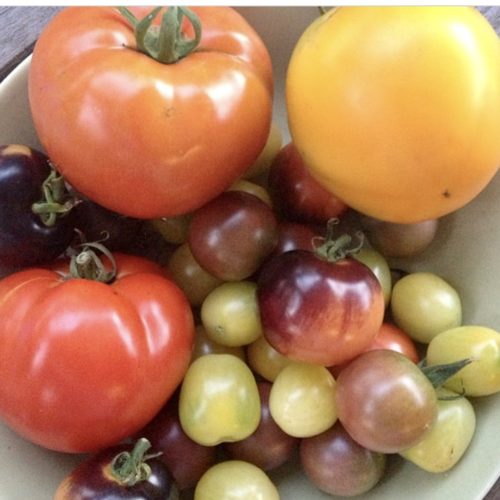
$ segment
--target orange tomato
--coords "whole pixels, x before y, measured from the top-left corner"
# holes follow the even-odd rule
[[[156,218],[190,212],[208,201],[227,188],[252,165],[264,147],[270,131],[273,89],[271,61],[266,47],[255,31],[235,10],[225,7],[192,7],[201,22],[201,39],[197,48],[174,63],[161,63],[138,50],[133,25],[114,7],[69,7],[58,14],[42,33],[34,49],[29,76],[29,98],[35,127],[42,144],[60,172],[74,188],[92,200],[116,212],[139,218]],[[192,40],[195,30],[185,18],[179,27],[185,39]],[[129,9],[140,20],[153,9],[147,6]],[[160,13],[152,24],[160,23]]]
[[[350,206],[372,217],[393,222],[408,223],[437,218],[461,207],[477,196],[497,172],[500,160],[500,41],[492,26],[476,9],[467,7],[392,7],[350,7],[334,9],[319,18],[306,29],[295,47],[288,69],[286,87],[287,108],[292,139],[315,178]]]

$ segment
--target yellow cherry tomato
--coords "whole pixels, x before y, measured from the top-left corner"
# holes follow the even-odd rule
[[[392,222],[409,223],[440,217],[463,206],[480,193],[498,170],[500,157],[500,40],[486,18],[473,7],[390,6],[386,7],[343,7],[332,10],[320,17],[307,28],[294,48],[287,71],[286,94],[290,133],[295,144],[314,177],[327,188],[350,206],[367,215]]]
[[[475,433],[476,421],[474,406],[466,398],[442,388],[438,390],[438,412],[436,420],[431,428],[417,444],[401,452],[399,454],[427,472],[439,473],[447,471],[454,467],[467,450]]]

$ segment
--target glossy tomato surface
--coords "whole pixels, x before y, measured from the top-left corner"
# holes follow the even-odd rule
[[[264,336],[275,349],[291,359],[329,366],[347,361],[363,351],[373,340],[382,322],[384,314],[384,299],[379,281],[367,266],[349,257],[333,263],[318,257],[315,253],[303,250],[294,250],[280,255],[268,262],[259,275],[257,294]]]
[[[302,35],[294,49],[288,68],[286,87],[287,108],[292,140],[315,178],[351,207],[367,215],[392,222],[409,223],[436,218],[464,206],[484,188],[497,171],[500,160],[500,60],[500,40],[491,25],[476,9],[470,7],[406,6],[344,7],[331,10],[313,22]]]
[[[237,12],[227,7],[195,7],[191,9],[199,18],[202,26],[201,40],[197,49],[173,64],[162,63],[138,51],[133,25],[114,7],[69,7],[60,12],[43,31],[34,49],[29,78],[29,98],[35,127],[42,144],[61,172],[77,190],[110,210],[140,218],[153,218],[190,212],[228,187],[251,166],[265,145],[270,129],[273,89],[270,56],[259,36]],[[139,20],[145,17],[153,8],[144,6],[130,9]],[[193,38],[193,28],[185,19],[180,28],[187,38]],[[161,13],[155,18],[155,24],[160,23]]]
[[[138,269],[138,259],[134,258],[135,272],[119,277],[110,284],[79,278],[69,279],[58,272],[38,268],[17,272],[0,281],[0,315],[5,318],[0,327],[0,415],[11,428],[29,440],[48,448],[68,452],[84,452],[97,450],[116,443],[143,427],[161,408],[180,383],[190,360],[194,331],[192,313],[186,298],[173,282],[160,275]]]
[[[41,216],[33,211],[33,204],[42,201],[43,190],[42,186],[51,173],[51,169],[48,157],[42,152],[21,144],[0,145],[0,276],[26,266],[36,265],[56,258],[68,247],[74,235],[73,230],[74,219],[71,213],[63,217],[58,217],[51,226],[46,224]]]

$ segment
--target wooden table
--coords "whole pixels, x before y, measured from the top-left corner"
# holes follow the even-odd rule
[[[61,8],[57,7],[0,7],[0,81],[23,59],[32,51],[35,41],[41,30],[47,23]],[[500,35],[500,7],[479,7]],[[487,495],[484,500],[500,500],[500,478]]]

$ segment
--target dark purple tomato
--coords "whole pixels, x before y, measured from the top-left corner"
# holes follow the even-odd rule
[[[370,269],[357,260],[348,257],[332,262],[319,257],[316,253],[303,250],[294,250],[283,254],[271,260],[260,272],[257,290],[258,301],[264,335],[268,341],[277,351],[291,359],[330,366],[348,361],[367,348],[377,333],[383,321],[385,305],[380,283]]]
[[[46,155],[32,148],[23,145],[12,144],[0,146],[0,275],[8,273],[23,267],[49,262],[60,255],[69,245],[73,237],[73,218],[71,211],[65,215],[53,215],[34,213],[33,204],[43,202],[43,185],[52,173],[51,180],[53,186],[58,185],[53,194],[52,205],[63,209],[70,208],[70,204],[65,205],[68,200],[63,179],[55,174]]]
[[[82,231],[88,241],[97,241],[103,240],[104,245],[111,251],[125,251],[134,244],[135,240],[139,237],[144,221],[125,216],[109,210],[79,195],[80,201],[74,209],[75,223],[76,228]]]
[[[54,496],[54,500],[118,500],[122,499],[139,500],[173,500],[178,498],[178,490],[166,465],[157,456],[146,454],[150,447],[150,443],[145,439],[139,439],[133,448],[125,445],[109,448],[91,456],[70,473],[60,484]]]
[[[265,259],[273,250],[277,242],[277,220],[270,206],[254,195],[241,191],[226,191],[196,211],[193,215],[188,234],[188,243],[195,259],[209,274],[225,281],[234,281],[246,279],[257,271]]]
[[[335,397],[339,419],[349,434],[361,445],[371,450],[383,453],[396,453],[412,446],[419,441],[432,426],[437,416],[437,396],[433,385],[416,364],[403,354],[390,350],[380,349],[366,352],[360,355],[343,368],[338,377]]]
[[[274,256],[288,251],[300,249],[304,250],[313,251],[314,249],[314,241],[323,235],[321,230],[311,225],[295,222],[281,221],[278,226],[278,242],[272,254]]]
[[[323,187],[311,176],[298,151],[293,143],[289,143],[281,149],[275,157],[269,169],[268,184],[273,203],[284,218],[299,222],[325,224],[330,218],[338,218],[348,210],[347,205]]]
[[[368,491],[376,485],[384,474],[386,465],[386,455],[371,451],[358,444],[346,431],[339,421],[334,426],[322,433],[315,436],[302,439],[299,447],[301,467],[308,478],[316,487],[329,494],[349,497],[359,495]]]
[[[189,438],[182,429],[178,415],[178,398],[174,396],[167,405],[141,433],[151,442],[153,452],[161,452],[159,458],[169,469],[179,490],[193,488],[206,470],[217,462],[216,447],[204,446],[196,443]]]
[[[271,415],[269,407],[269,397],[272,385],[270,382],[259,382],[258,387],[261,403],[261,418],[258,426],[255,432],[248,437],[239,441],[224,443],[224,450],[231,459],[237,460],[241,460],[252,463],[265,471],[273,469],[283,464],[289,460],[296,449],[299,442],[298,439],[287,434],[276,424]]]

